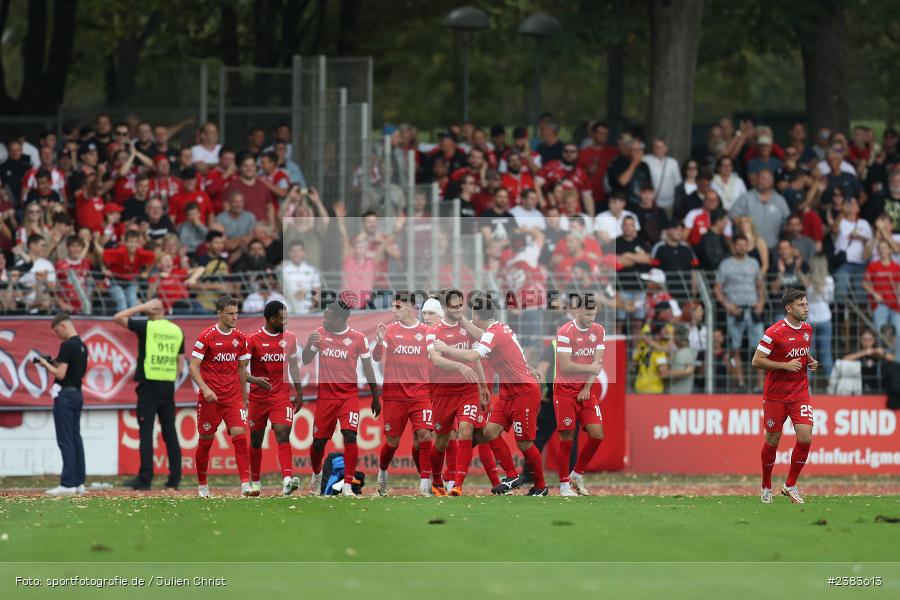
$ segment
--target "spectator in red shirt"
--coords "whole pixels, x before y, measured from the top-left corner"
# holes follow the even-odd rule
[[[76,224],[80,227],[86,227],[93,231],[100,232],[103,228],[103,213],[104,201],[99,192],[99,183],[97,174],[89,174],[86,179],[84,186],[75,193],[75,205]]]
[[[123,241],[125,230],[125,223],[121,222],[122,208],[114,203],[108,203],[103,208],[104,225],[102,231],[101,238],[101,242],[104,246],[108,244],[117,244]]]
[[[609,164],[619,153],[618,148],[608,144],[609,136],[609,127],[604,121],[598,121],[593,124],[591,128],[592,145],[581,149],[578,160],[578,164],[585,172],[590,179],[593,198],[598,204],[598,212],[602,207],[602,203],[606,200],[607,196],[604,186],[604,179]]]
[[[83,306],[82,299],[77,290],[78,287],[89,298],[91,291],[88,286],[92,264],[85,256],[85,244],[78,236],[72,235],[66,238],[66,246],[67,252],[66,257],[57,261],[54,266],[56,271],[59,290],[57,301],[60,309],[72,313],[83,313]]]
[[[531,149],[527,128],[523,126],[517,126],[513,132],[513,145],[512,150],[518,151],[522,159],[520,169],[529,171],[533,176],[537,175],[543,163],[539,153]],[[501,171],[509,170],[504,156],[499,167]]]
[[[149,193],[153,195],[158,195],[164,204],[171,203],[171,199],[180,193],[183,189],[183,183],[179,178],[171,176],[170,171],[170,163],[167,155],[159,153],[154,159],[154,175],[151,179]]]
[[[236,156],[233,149],[225,147],[220,152],[219,164],[205,173],[201,180],[201,189],[208,194],[212,202],[212,212],[216,215],[225,209],[225,201],[224,188],[237,178]]]
[[[109,294],[115,306],[115,312],[119,312],[127,308],[135,306],[139,303],[138,294],[138,278],[145,277],[156,258],[154,253],[141,247],[141,234],[136,231],[128,231],[125,235],[124,244],[116,248],[106,249],[103,253],[103,263],[111,278]]]
[[[484,151],[479,148],[473,148],[469,151],[468,158],[468,163],[466,167],[457,169],[451,172],[450,181],[459,181],[468,174],[474,177],[478,186],[476,193],[487,186],[486,175],[488,167]]]
[[[239,177],[225,187],[225,193],[230,194],[236,191],[242,194],[245,202],[246,210],[252,213],[258,221],[267,221],[274,229],[276,225],[276,214],[277,202],[269,189],[257,176],[256,160],[250,155],[244,155],[240,161]]]
[[[285,171],[278,166],[278,155],[273,151],[269,151],[262,154],[259,161],[262,173],[260,179],[275,197],[277,202],[287,196],[291,184],[290,179]]]
[[[189,271],[179,267],[171,254],[165,253],[159,256],[157,263],[157,270],[148,280],[148,296],[160,299],[167,313],[182,314],[194,314],[207,312],[199,302],[190,298],[190,289],[197,283],[204,272],[204,267],[195,267]]]
[[[869,295],[870,299],[870,304],[873,309],[873,319],[877,330],[889,323],[894,326],[895,331],[900,331],[900,302],[898,298],[900,294],[900,265],[892,261],[892,251],[890,243],[883,239],[878,244],[878,260],[868,263],[862,285]],[[894,352],[900,350],[900,342]]]
[[[478,127],[473,131],[472,138],[472,149],[479,149],[483,152],[486,163],[488,164],[489,168],[496,169],[498,168],[498,160],[497,156],[488,143],[486,133],[483,128]]]
[[[595,208],[593,196],[591,190],[591,183],[586,173],[578,164],[578,147],[573,143],[567,143],[563,147],[561,160],[554,160],[547,163],[540,171],[537,177],[537,183],[545,189],[554,183],[561,182],[570,187],[579,191],[583,210],[590,216],[595,215]]]
[[[528,169],[521,170],[522,155],[517,151],[510,151],[507,156],[507,171],[502,174],[501,183],[502,187],[508,191],[510,195],[510,201],[512,208],[521,202],[521,195],[524,190],[532,189],[536,191],[538,195],[538,206],[544,206],[544,200],[542,190],[535,185],[534,179]]]
[[[192,203],[196,204],[200,211],[202,223],[210,224],[214,218],[213,204],[208,194],[198,188],[195,168],[191,167],[182,171],[181,178],[183,190],[171,199],[169,203],[169,213],[177,227],[187,219],[187,206]]]

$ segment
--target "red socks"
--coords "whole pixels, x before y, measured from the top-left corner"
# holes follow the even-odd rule
[[[557,465],[560,483],[565,483],[569,482],[569,467],[571,451],[574,441],[575,440],[567,440],[559,439],[557,461]]]
[[[492,487],[495,487],[500,484],[500,478],[498,472],[496,459],[489,443],[483,443],[478,445],[479,457],[486,474],[491,482]],[[459,463],[459,458],[457,462]]]
[[[438,487],[443,487],[444,484],[442,476],[442,472],[444,464],[445,452],[438,450],[436,445],[433,445],[429,458],[431,469],[433,484]]]
[[[210,449],[214,442],[214,439],[207,439],[199,438],[195,457],[197,469],[197,477],[199,485],[206,485],[208,481],[207,477],[208,471]]]
[[[398,448],[390,446],[386,441],[380,450],[379,465],[380,470],[386,471],[389,467]]]
[[[534,488],[542,488],[546,487],[543,470],[543,464],[542,455],[535,445],[532,444],[527,450],[523,452],[528,467],[531,472],[534,479]]]
[[[797,480],[803,468],[806,463],[811,445],[810,443],[803,443],[797,441],[791,453],[791,461],[789,473],[785,485],[790,486],[796,485]]]
[[[286,442],[282,443],[277,443],[277,454],[282,473],[282,477],[291,477],[293,473],[293,465],[292,450],[290,442]]]
[[[232,437],[232,441],[234,449],[234,454],[237,465],[238,474],[242,483],[250,481],[250,465],[248,445],[248,435],[244,433],[239,435]]]
[[[464,440],[457,445],[455,461],[454,487],[461,489],[471,463],[473,452],[473,446],[470,440]],[[496,467],[494,467],[495,476],[496,478]]]
[[[344,482],[348,484],[352,484],[354,478],[358,456],[358,446],[356,442],[349,443],[345,442],[344,453],[345,477]]]
[[[511,478],[519,476],[509,448],[506,442],[501,436],[491,441],[490,446],[494,455],[499,462],[507,477]]]
[[[422,479],[431,477],[432,473],[431,460],[431,454],[433,446],[433,442],[430,440],[419,442],[418,463],[420,471],[420,476]],[[435,476],[440,479],[439,469]]]
[[[603,439],[597,439],[589,437],[578,456],[574,470],[574,471],[580,475],[584,473],[599,447]]]
[[[458,454],[459,443],[457,439],[450,439],[445,453],[446,465],[446,469],[444,472],[443,479],[453,481],[456,468],[457,452]]]
[[[260,481],[262,454],[262,448],[256,448],[251,446],[249,449],[250,467],[250,471],[251,481]]]
[[[412,448],[412,458],[414,463],[416,467],[417,472],[422,476],[421,462],[421,446],[417,449],[414,444]],[[429,462],[429,459],[426,459],[426,462]]]
[[[764,441],[761,452],[762,474],[762,488],[771,489],[772,487],[772,473],[776,459],[777,446],[772,446]]]
[[[324,448],[320,450],[316,448],[314,443],[310,448],[310,459],[312,471],[317,474],[322,472],[322,466],[325,452]]]

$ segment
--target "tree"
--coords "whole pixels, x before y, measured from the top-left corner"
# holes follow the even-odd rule
[[[801,46],[804,69],[806,107],[811,130],[816,131],[821,127],[827,127],[834,131],[848,132],[850,120],[846,47],[847,30],[843,5],[838,2],[827,0],[817,7],[807,20],[797,24],[801,38]]]
[[[651,65],[648,134],[650,138],[660,137],[666,140],[672,156],[679,160],[686,158],[690,149],[693,106],[693,92],[703,6],[703,0],[683,0],[679,2],[668,0],[651,0],[650,8],[651,24]]]

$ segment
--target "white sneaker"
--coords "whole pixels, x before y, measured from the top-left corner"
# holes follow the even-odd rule
[[[781,491],[783,495],[789,497],[792,503],[799,504],[804,504],[805,502],[801,495],[799,493],[797,486],[791,486],[783,485]]]
[[[321,496],[321,492],[322,472],[318,473],[312,473],[310,478],[308,494],[311,496]]]
[[[71,496],[76,495],[77,491],[77,487],[67,487],[60,485],[56,487],[45,491],[45,494],[51,496]]]
[[[576,473],[573,469],[569,476],[571,484],[574,489],[578,495],[585,496],[590,496],[591,494],[584,482],[583,475]]]
[[[283,479],[283,490],[282,492],[284,496],[289,496],[300,487],[300,481],[298,477],[287,477],[286,475]]]
[[[201,498],[211,498],[211,493],[208,485],[198,485],[198,496]]]
[[[358,497],[358,495],[353,491],[351,483],[350,485],[345,481],[341,490],[341,495],[347,497]]]
[[[451,480],[448,480],[444,482],[445,484],[445,488],[448,494],[450,493],[455,486],[455,481]]]
[[[569,497],[576,497],[580,494],[573,490],[570,482],[561,482],[560,485],[560,496]]]
[[[255,495],[251,482],[241,482],[241,496],[244,497],[259,496],[259,491],[257,491]]]
[[[427,478],[420,478],[419,496],[426,497],[431,497],[434,495],[431,490],[432,486],[431,481],[431,477]]]
[[[760,493],[760,501],[763,503],[773,503],[772,490],[769,488],[761,488]]]
[[[384,470],[379,469],[377,477],[377,486],[376,490],[378,495],[383,497],[388,495],[388,472]]]
[[[80,484],[76,489],[77,494],[82,495],[86,494],[87,492],[86,488],[84,484]]]

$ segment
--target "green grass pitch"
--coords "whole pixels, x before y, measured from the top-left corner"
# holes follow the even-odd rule
[[[806,506],[792,505],[783,497],[767,507],[751,496],[610,496],[583,498],[472,497],[442,499],[405,497],[344,499],[262,497],[258,499],[218,498],[207,500],[174,497],[45,499],[8,497],[0,501],[0,595],[5,598],[46,597],[53,593],[76,597],[155,597],[167,591],[151,582],[144,588],[67,589],[29,588],[14,585],[16,576],[119,575],[126,577],[226,577],[227,589],[186,586],[178,597],[223,597],[258,592],[286,592],[285,585],[295,586],[301,598],[327,597],[346,587],[372,597],[407,597],[428,595],[452,582],[458,591],[486,597],[545,597],[549,594],[614,592],[628,597],[681,598],[704,592],[728,592],[733,597],[759,597],[761,582],[773,591],[790,589],[792,597],[813,597],[840,592],[840,598],[897,596],[900,591],[900,524],[889,522],[900,515],[900,497],[809,497]],[[883,576],[880,587],[838,589],[825,583],[829,576]]]

